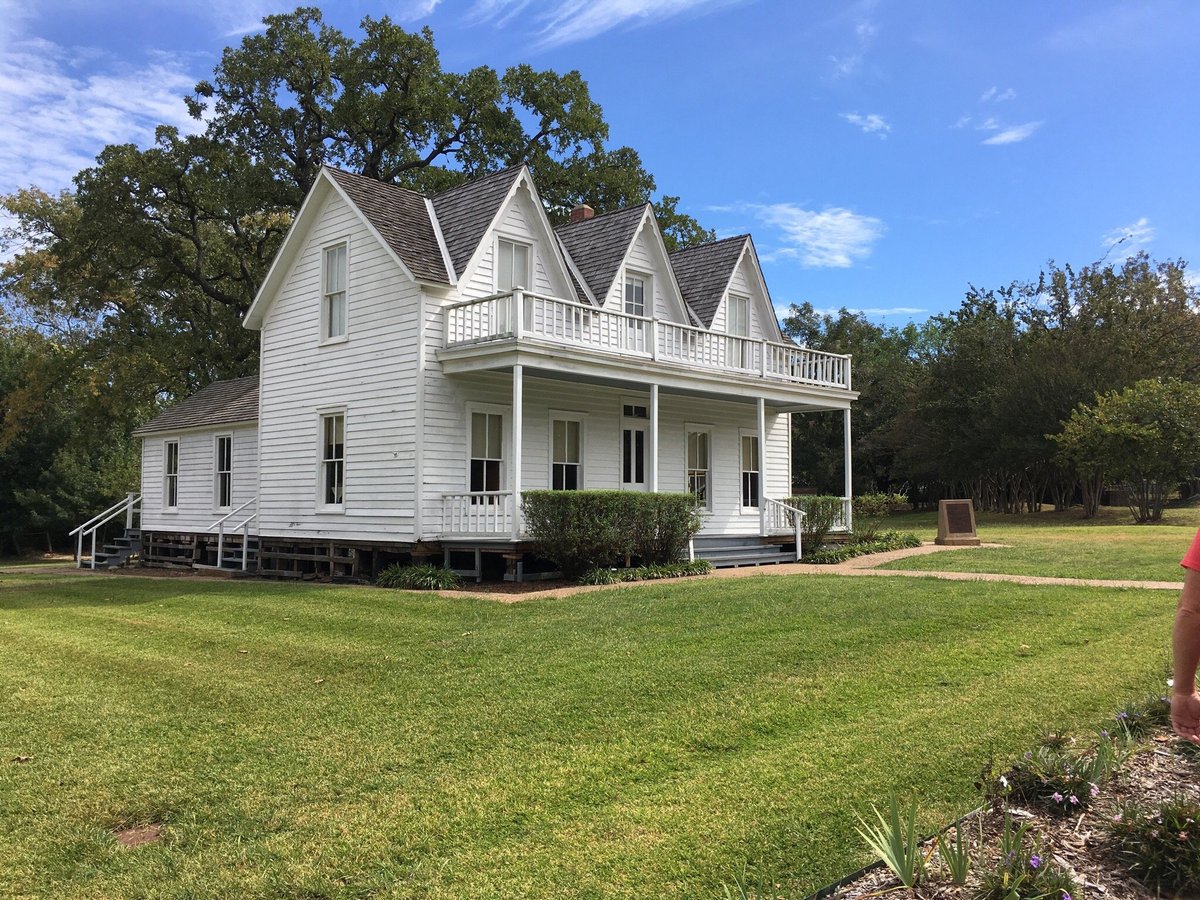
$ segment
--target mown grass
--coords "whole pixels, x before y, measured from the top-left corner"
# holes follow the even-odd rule
[[[1195,508],[1167,509],[1162,525],[1134,525],[1127,508],[1104,508],[1098,518],[1084,521],[1077,510],[1064,513],[1047,512],[1022,515],[977,514],[977,529],[981,541],[1007,545],[999,548],[977,548],[908,558],[880,566],[889,569],[973,572],[1077,578],[1162,581],[1183,581],[1179,563],[1200,526],[1200,510]],[[923,540],[934,540],[937,532],[936,512],[890,516],[886,526],[916,533]]]
[[[895,791],[919,790],[926,829],[965,811],[976,801],[972,784],[988,752],[1014,758],[1044,725],[1080,727],[1099,721],[1159,677],[1175,597],[1166,593],[888,579],[766,577],[652,585],[512,605],[363,589],[112,576],[0,575],[0,834],[0,884],[15,897],[717,897],[747,863],[799,897],[868,861],[853,815]],[[146,822],[163,823],[162,842],[120,849],[109,829]]]

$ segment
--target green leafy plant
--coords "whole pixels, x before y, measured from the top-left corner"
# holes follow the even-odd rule
[[[803,558],[805,562],[815,564],[836,564],[858,556],[920,546],[920,539],[910,533],[887,532],[881,534],[874,540],[816,548],[809,552],[806,546]]]
[[[733,884],[722,882],[723,892],[722,896],[723,900],[783,900],[782,895],[778,893],[779,886],[772,878],[761,874],[754,876],[750,873],[748,866],[743,865],[742,872],[734,878]]]
[[[955,835],[953,840],[948,840],[948,831],[937,836],[937,846],[939,854],[950,873],[952,882],[957,885],[965,884],[970,868],[969,840],[964,837],[961,822],[955,824]]]
[[[1140,739],[1146,737],[1155,729],[1169,727],[1170,723],[1170,699],[1155,693],[1140,700],[1127,703],[1116,715],[1117,725],[1133,738]]]
[[[917,800],[915,794],[907,808],[901,809],[899,801],[894,793],[889,800],[888,814],[886,818],[876,807],[871,806],[879,824],[872,824],[859,817],[860,826],[857,831],[871,848],[905,886],[911,888],[924,876],[925,861],[917,834]]]
[[[1006,812],[1000,838],[999,853],[991,865],[981,872],[979,891],[976,895],[977,900],[1060,900],[1081,895],[1081,889],[1070,874],[1045,859],[1038,845],[1028,838],[1029,823],[1017,825]]]
[[[397,563],[387,567],[376,577],[376,585],[383,587],[411,590],[449,590],[461,586],[461,579],[455,572],[438,566],[422,564],[418,565],[406,565]]]
[[[603,585],[627,582],[675,578],[708,574],[713,568],[712,564],[705,560],[689,561],[662,565],[642,566],[623,569],[597,568],[589,570],[578,578],[579,583],[589,585]]]
[[[1102,730],[1093,748],[1074,750],[1061,733],[1049,733],[1035,750],[1029,752],[1007,773],[999,778],[993,793],[1005,793],[1024,803],[1062,816],[1084,811],[1099,793],[1099,786],[1113,770],[1127,759],[1130,752],[1124,735],[1114,736]]]
[[[576,578],[592,569],[622,566],[632,559],[647,565],[659,565],[677,562],[702,523],[700,511],[692,494],[607,491],[530,491],[523,494],[522,509],[527,530],[539,553],[558,567],[566,577]]]
[[[800,510],[804,513],[801,525],[801,534],[802,542],[805,547],[819,548],[842,516],[843,502],[841,497],[830,495],[799,495],[790,497],[785,501],[787,505]]]
[[[865,541],[871,541],[875,539],[881,524],[891,512],[899,510],[908,505],[908,497],[904,493],[872,492],[855,496],[852,501],[853,519],[853,532],[856,538]]]
[[[1155,809],[1129,804],[1123,806],[1113,818],[1109,829],[1117,854],[1126,864],[1132,874],[1161,889],[1194,893],[1200,890],[1200,803],[1190,798],[1176,798]]]

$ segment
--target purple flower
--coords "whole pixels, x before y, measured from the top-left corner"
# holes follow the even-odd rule
[[[1128,713],[1124,711],[1117,713],[1116,719],[1123,720],[1128,718]]]
[[[1097,797],[1099,793],[1099,787],[1094,783],[1090,783],[1090,796],[1093,798]]]
[[[1107,738],[1110,736],[1108,731],[1106,730],[1101,730],[1100,734],[1103,738]]]
[[[1055,803],[1061,803],[1063,800],[1063,796],[1060,792],[1056,792],[1051,796]]]
[[[1062,892],[1062,896],[1061,900],[1072,900],[1071,895],[1067,891],[1063,890]]]
[[[1024,754],[1024,758],[1027,760],[1031,760],[1032,758],[1032,752],[1027,750]]]
[[[1029,864],[1031,868],[1035,869],[1040,866],[1042,861],[1040,856],[1035,854],[1030,857]]]
[[[1078,805],[1079,801],[1076,795],[1072,794],[1069,798],[1070,805]]]

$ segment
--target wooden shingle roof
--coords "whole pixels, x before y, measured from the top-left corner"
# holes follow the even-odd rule
[[[134,431],[134,435],[141,435],[229,424],[256,423],[258,418],[259,394],[259,379],[256,375],[236,379],[213,382],[195,394],[170,407],[151,420]]]
[[[644,205],[624,209],[557,227],[556,233],[598,301],[603,303],[633,240],[646,209]]]
[[[705,328],[711,326],[722,297],[749,238],[746,234],[677,250],[670,254],[670,262],[685,301],[700,319]]]
[[[435,195],[431,199],[449,255],[457,275],[461,276],[512,186],[524,167],[514,166],[474,180]]]
[[[428,210],[424,196],[417,192],[370,178],[327,167],[327,171],[409,269],[417,279],[444,284],[451,283]]]

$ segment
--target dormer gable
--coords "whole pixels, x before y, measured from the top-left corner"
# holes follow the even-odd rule
[[[728,332],[745,329],[751,337],[780,341],[782,336],[753,242],[748,234],[680,249],[671,254],[671,261],[686,301],[703,326],[714,331]],[[745,300],[745,316],[731,309],[731,304]]]

